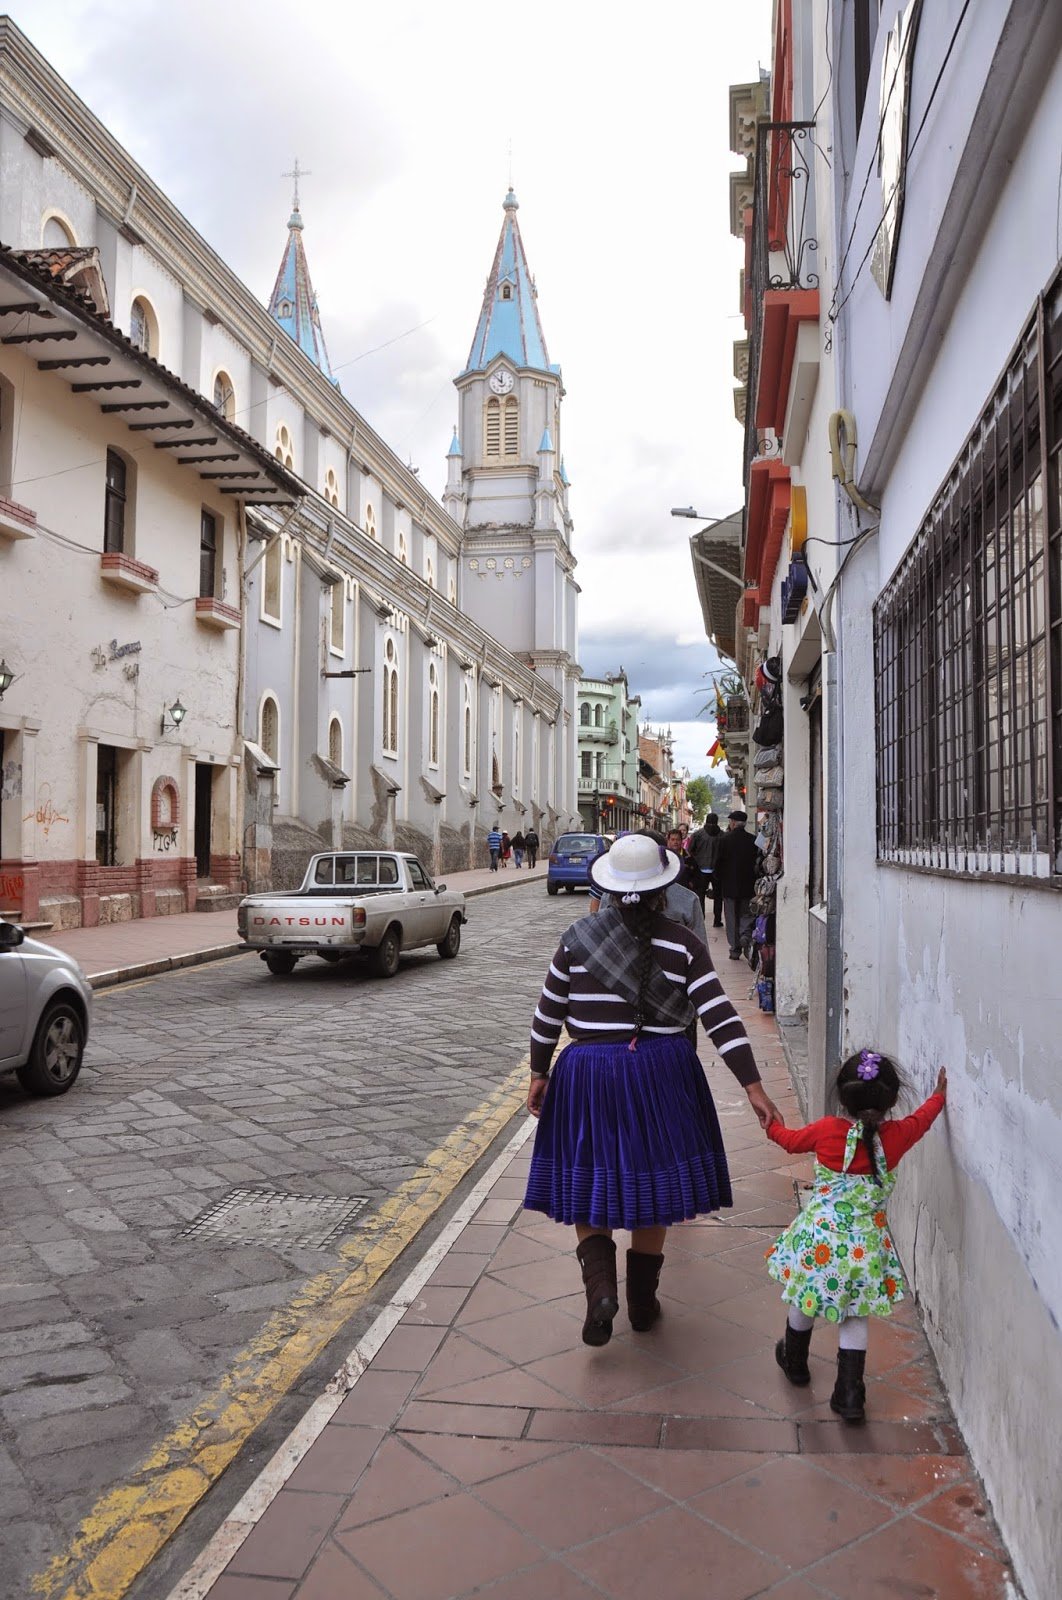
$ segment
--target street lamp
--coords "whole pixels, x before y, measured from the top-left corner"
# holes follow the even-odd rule
[[[15,675],[8,666],[5,659],[0,659],[0,699],[2,699],[7,690],[15,680]]]
[[[167,729],[166,719],[168,714],[174,727],[179,728],[186,714],[186,709],[178,698],[172,706],[163,709],[160,725],[160,736],[164,736]]]
[[[694,545],[695,534],[690,541],[691,555],[695,561],[735,584],[744,591],[749,586],[744,578],[729,571],[718,563],[703,555]],[[723,517],[705,518],[691,506],[683,508],[671,508],[671,516],[704,521],[707,525],[698,532],[702,534],[731,520],[732,514]]]

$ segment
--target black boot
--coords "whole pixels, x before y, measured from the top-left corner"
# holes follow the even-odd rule
[[[587,1316],[582,1329],[582,1342],[594,1346],[604,1346],[611,1338],[613,1321],[618,1311],[618,1295],[616,1265],[616,1247],[614,1241],[605,1235],[596,1234],[589,1236],[578,1245],[576,1254],[580,1264],[587,1298]]]
[[[787,1322],[783,1339],[779,1340],[775,1347],[776,1361],[789,1381],[797,1386],[806,1386],[810,1381],[808,1357],[812,1328],[802,1331],[794,1330]]]
[[[629,1320],[633,1329],[640,1332],[649,1331],[661,1314],[661,1308],[656,1293],[660,1272],[664,1259],[664,1255],[639,1252],[632,1249],[627,1252],[626,1298]]]
[[[863,1380],[866,1352],[862,1350],[841,1348],[838,1352],[837,1378],[830,1402],[831,1409],[849,1423],[862,1423],[865,1419],[865,1386]]]

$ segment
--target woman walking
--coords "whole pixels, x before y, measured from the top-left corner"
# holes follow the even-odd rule
[[[525,846],[525,835],[520,830],[512,836],[511,845],[516,868],[521,869],[523,862],[523,857]]]
[[[552,960],[532,1026],[529,1111],[539,1119],[524,1205],[574,1227],[588,1306],[582,1337],[587,1345],[607,1344],[618,1308],[615,1227],[631,1231],[626,1288],[628,1316],[635,1331],[650,1330],[661,1311],[656,1296],[667,1226],[733,1204],[728,1169],[713,1098],[685,1029],[697,1014],[764,1125],[782,1118],[764,1090],[744,1028],[725,995],[702,940],[661,914],[663,892],[679,873],[680,860],[644,834],[623,836],[591,866],[591,889],[616,896],[614,904],[569,926]],[[572,1041],[549,1068],[565,1023]]]

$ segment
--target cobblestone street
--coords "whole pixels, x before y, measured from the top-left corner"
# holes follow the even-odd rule
[[[326,1234],[333,1219],[326,1204],[294,1231],[282,1201],[229,1211],[226,1221],[249,1228],[247,1239],[183,1231],[235,1189],[366,1202],[354,1232],[518,1066],[526,1050],[529,1018],[554,937],[586,901],[548,900],[540,883],[470,901],[462,953],[453,964],[424,952],[405,958],[395,980],[381,983],[362,969],[306,961],[289,980],[272,979],[253,955],[127,984],[97,996],[94,1030],[81,1080],[67,1098],[29,1102],[11,1080],[0,1084],[0,1174],[8,1223],[0,1285],[0,1558],[4,1597],[26,1594],[30,1579],[68,1540],[101,1493],[119,1482],[196,1405],[278,1308],[335,1261],[344,1228],[322,1250],[293,1242],[311,1225]],[[278,1412],[275,1429],[282,1435],[301,1408],[296,1394]],[[357,1319],[343,1331],[347,1349],[359,1328]]]

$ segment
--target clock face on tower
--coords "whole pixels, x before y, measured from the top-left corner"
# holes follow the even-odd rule
[[[494,394],[501,395],[509,394],[514,385],[514,378],[511,372],[503,368],[494,372],[489,379],[489,387]]]

